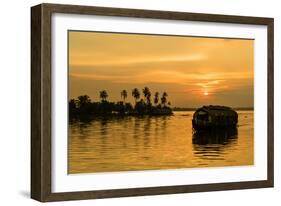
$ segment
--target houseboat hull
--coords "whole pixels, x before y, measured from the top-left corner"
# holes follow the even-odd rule
[[[236,128],[237,126],[237,124],[218,124],[206,123],[196,124],[194,120],[192,120],[192,125],[193,129],[198,130],[205,130],[220,129],[227,129]]]

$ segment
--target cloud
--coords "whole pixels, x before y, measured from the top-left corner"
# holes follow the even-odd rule
[[[129,58],[118,58],[102,59],[98,62],[92,61],[91,56],[91,55],[80,56],[78,57],[75,55],[70,56],[70,59],[77,59],[75,60],[71,60],[70,65],[73,66],[77,66],[81,67],[85,66],[89,67],[106,66],[111,66],[115,67],[124,66],[129,66],[141,64],[169,63],[182,62],[189,63],[187,62],[197,61],[201,61],[207,58],[207,57],[201,54],[186,55],[180,54],[173,54],[175,55],[165,56],[159,56],[151,57],[147,56],[141,57],[136,57],[128,59]]]
[[[120,94],[119,90],[124,89],[130,90],[134,87],[139,87],[148,86],[154,91],[168,90],[169,97],[177,106],[200,105],[209,101],[213,103],[230,104],[242,106],[251,106],[253,103],[253,91],[254,65],[253,40],[227,40],[220,38],[187,37],[167,36],[124,34],[85,32],[70,32],[69,39],[69,64],[70,86],[70,97],[74,97],[82,93],[95,96],[99,90],[107,89],[110,94],[110,98],[114,101],[120,98]],[[208,99],[202,95],[206,90],[209,94]]]

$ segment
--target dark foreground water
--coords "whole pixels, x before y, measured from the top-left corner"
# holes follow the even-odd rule
[[[97,119],[87,123],[79,122],[74,122],[69,125],[68,164],[68,170],[69,174],[82,173],[139,170],[169,169],[199,167],[252,165],[254,160],[253,153],[253,147],[254,143],[253,132],[253,111],[242,111],[237,113],[239,114],[239,125],[236,130],[228,131],[220,131],[209,133],[193,133],[191,121],[193,112],[174,112],[174,116],[148,117],[141,117],[107,118]]]

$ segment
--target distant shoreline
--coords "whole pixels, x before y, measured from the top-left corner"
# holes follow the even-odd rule
[[[199,108],[185,108],[176,107],[172,108],[172,111],[195,111]],[[245,107],[243,108],[233,108],[234,110],[239,111],[254,111],[254,108],[249,108]]]

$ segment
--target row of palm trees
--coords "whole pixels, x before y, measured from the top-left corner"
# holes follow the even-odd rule
[[[148,87],[144,87],[142,91],[147,104],[151,104],[151,93]],[[134,97],[136,104],[141,97],[141,94],[139,90],[136,88],[135,87],[132,91],[132,96]],[[166,106],[166,104],[170,105],[170,101],[169,103],[167,100],[168,95],[167,92],[163,92],[162,96],[160,100],[162,105]],[[106,101],[108,97],[108,94],[106,90],[102,90],[101,92],[100,90],[100,97],[102,101]],[[121,97],[124,103],[125,101],[126,103],[127,96],[128,98],[128,93],[125,89],[121,91]],[[157,105],[158,105],[159,101],[159,92],[155,92],[154,97],[154,104]],[[143,101],[143,99],[140,100]]]
[[[171,104],[167,101],[168,94],[164,91],[160,99],[160,92],[154,92],[153,105],[152,102],[152,97],[150,89],[147,86],[142,89],[143,98],[141,98],[141,94],[140,89],[134,88],[131,93],[135,100],[135,104],[133,107],[131,103],[125,101],[128,97],[128,93],[125,89],[120,92],[122,101],[115,102],[111,102],[107,101],[109,95],[106,90],[99,91],[100,102],[93,102],[88,95],[84,95],[80,96],[76,99],[71,99],[69,102],[69,115],[70,119],[75,118],[87,117],[91,117],[99,115],[109,115],[113,114],[126,115],[146,115],[144,114],[153,115],[167,115],[172,114],[172,109],[168,106],[166,106]]]

